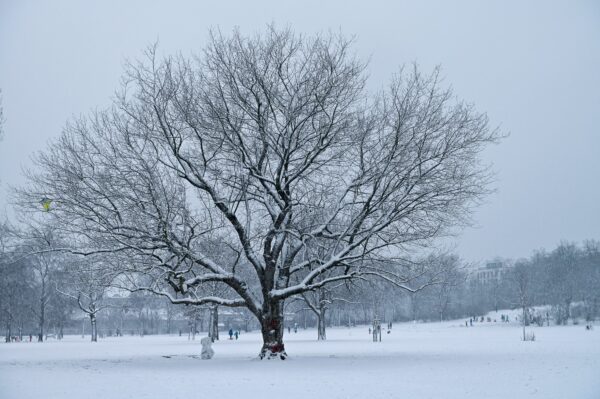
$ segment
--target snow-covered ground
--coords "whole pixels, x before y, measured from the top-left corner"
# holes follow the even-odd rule
[[[202,398],[221,399],[270,398],[441,398],[561,398],[600,399],[600,326],[589,332],[582,326],[535,328],[536,342],[521,342],[521,328],[516,324],[484,323],[466,329],[464,320],[444,323],[412,324],[395,324],[391,334],[384,334],[382,343],[372,343],[366,327],[327,329],[328,341],[317,343],[315,329],[286,335],[287,360],[256,360],[260,346],[259,333],[242,334],[238,341],[221,340],[214,345],[216,356],[211,360],[200,360],[200,340],[188,341],[186,336],[159,336],[108,338],[94,344],[73,335],[60,342],[0,344],[0,399],[133,398]]]

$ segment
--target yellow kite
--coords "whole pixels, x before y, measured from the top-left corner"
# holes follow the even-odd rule
[[[51,207],[52,200],[48,198],[43,198],[41,201],[42,206],[45,212],[48,212],[50,209],[50,205]]]

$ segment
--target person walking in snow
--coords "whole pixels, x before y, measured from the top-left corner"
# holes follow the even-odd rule
[[[230,327],[228,334],[229,333],[230,340],[234,339],[233,338],[233,331]]]
[[[235,335],[235,339],[238,340],[239,332],[237,329],[234,334]]]

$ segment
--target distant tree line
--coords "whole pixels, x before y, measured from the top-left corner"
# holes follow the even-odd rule
[[[493,278],[480,279],[476,270],[463,264],[457,256],[447,256],[435,259],[442,274],[437,284],[432,284],[413,292],[399,291],[393,286],[380,281],[361,282],[352,294],[341,287],[334,291],[314,294],[317,300],[312,307],[299,302],[288,307],[296,313],[301,326],[338,325],[370,324],[375,317],[389,322],[400,321],[439,321],[463,318],[481,318],[491,312],[490,320],[500,322],[504,315],[501,311],[508,309],[519,309],[519,318],[513,321],[527,325],[534,323],[541,325],[564,325],[596,320],[600,312],[600,241],[586,241],[580,245],[564,242],[551,251],[536,251],[531,257],[514,261],[505,259],[493,263],[499,264]],[[327,318],[325,322],[319,320],[319,312],[314,309],[316,303],[325,307]],[[436,270],[435,264],[430,270]]]
[[[446,283],[433,285],[413,294],[401,296],[392,304],[394,320],[440,320],[467,317],[482,316],[489,312],[504,309],[527,308],[525,323],[528,324],[532,321],[564,325],[570,322],[576,323],[582,320],[591,321],[598,317],[600,310],[600,243],[596,241],[586,241],[581,244],[563,242],[551,251],[536,251],[530,258],[515,260],[502,260],[497,274],[493,278],[481,279],[477,278],[477,274],[470,268],[456,269]],[[546,310],[535,311],[534,307],[546,306]]]

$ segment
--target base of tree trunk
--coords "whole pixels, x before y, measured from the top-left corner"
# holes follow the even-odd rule
[[[273,359],[278,358],[284,361],[287,357],[283,342],[283,322],[282,303],[279,302],[268,304],[270,305],[264,313],[265,315],[261,320],[261,332],[263,341],[263,345],[259,355],[259,359]]]
[[[323,312],[318,318],[317,326],[318,338],[319,341],[324,340],[326,340],[326,333],[325,316]]]
[[[259,357],[261,360],[266,358],[267,360],[274,359],[278,358],[284,361],[288,356],[285,350],[283,343],[274,343],[272,344],[264,344],[259,355]]]

